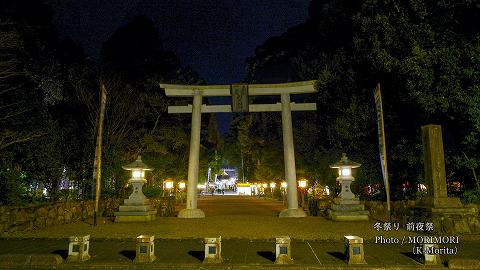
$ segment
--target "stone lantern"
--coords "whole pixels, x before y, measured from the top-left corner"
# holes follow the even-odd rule
[[[124,205],[119,207],[119,212],[115,212],[115,222],[120,222],[150,221],[155,219],[155,216],[157,211],[152,208],[149,201],[143,193],[142,188],[147,181],[145,178],[145,171],[151,171],[152,169],[142,162],[140,155],[135,162],[121,167],[126,170],[132,171],[132,176],[129,180],[129,184],[133,186],[133,191],[129,198],[124,200]]]
[[[364,205],[360,203],[359,199],[352,193],[350,186],[354,178],[352,175],[352,169],[360,167],[362,165],[360,164],[349,160],[344,152],[340,161],[334,164],[330,165],[330,168],[338,169],[339,176],[335,179],[341,184],[341,191],[337,198],[335,198],[334,202],[329,210],[329,217],[333,220],[345,221],[360,220],[368,220],[368,211],[364,211]]]
[[[138,156],[137,160],[129,164],[121,167],[125,170],[128,170],[132,172],[132,176],[129,180],[129,184],[133,186],[133,191],[129,198],[129,200],[137,202],[143,202],[146,198],[142,190],[143,185],[147,183],[147,181],[145,178],[145,171],[151,171],[152,169],[142,162],[141,157],[142,156]]]
[[[350,186],[354,179],[352,175],[352,169],[357,168],[361,166],[361,164],[354,162],[349,160],[344,152],[340,161],[330,166],[330,168],[334,168],[338,169],[339,176],[335,179],[340,183],[341,187],[341,191],[337,199],[344,201],[349,200],[355,200],[355,195],[351,191]]]

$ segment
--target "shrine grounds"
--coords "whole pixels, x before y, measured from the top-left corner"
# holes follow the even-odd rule
[[[173,217],[160,217],[151,222],[135,223],[114,223],[108,219],[102,219],[96,227],[92,226],[92,222],[81,222],[57,226],[34,231],[13,233],[0,240],[0,254],[4,261],[0,263],[1,270],[9,265],[14,268],[23,269],[21,265],[5,262],[6,254],[57,254],[66,259],[68,246],[68,237],[72,235],[90,235],[90,260],[82,263],[62,263],[57,266],[63,269],[194,269],[202,268],[229,269],[237,268],[248,269],[265,269],[285,267],[291,269],[350,269],[355,267],[346,265],[343,255],[345,247],[343,237],[347,235],[355,235],[364,238],[366,266],[357,266],[363,269],[409,269],[430,267],[419,263],[412,252],[414,244],[389,244],[376,242],[376,237],[393,238],[403,241],[404,237],[422,235],[417,232],[408,232],[403,229],[387,231],[373,229],[374,222],[385,222],[376,220],[351,222],[336,222],[320,217],[292,218],[277,218],[278,212],[284,208],[281,202],[252,197],[222,196],[205,196],[198,199],[198,207],[205,212],[206,219],[181,219]],[[458,250],[457,255],[442,255],[443,265],[430,266],[437,269],[448,267],[448,261],[452,259],[478,259],[480,254],[480,235],[459,235],[459,243],[446,245]],[[157,259],[149,264],[134,264],[135,250],[135,237],[141,234],[150,234],[155,236],[155,254]],[[203,237],[222,237],[222,250],[223,264],[209,266],[202,264],[204,248]],[[295,264],[287,266],[274,265],[275,255],[275,240],[276,236],[290,236],[292,240],[292,255]]]

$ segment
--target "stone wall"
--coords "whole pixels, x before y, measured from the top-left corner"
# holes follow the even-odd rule
[[[94,201],[77,201],[75,202],[60,202],[37,205],[17,206],[0,206],[0,235],[6,235],[10,232],[25,231],[57,225],[70,223],[87,220],[93,217],[94,211]],[[175,198],[171,196],[152,199],[149,200],[157,211],[157,216],[175,216]],[[123,200],[115,198],[109,198],[101,201],[100,211],[99,215],[113,220],[114,214],[118,209]]]
[[[442,213],[441,211],[432,213],[427,208],[417,207],[416,202],[412,200],[404,201],[391,201],[391,208],[392,220],[399,222],[404,226],[410,222],[430,222],[434,223],[436,233],[444,234],[463,233],[480,233],[480,204],[470,204],[464,205],[464,208],[452,212]],[[383,201],[364,201],[365,207],[369,212],[370,219],[374,220],[385,221],[389,220],[387,212],[387,203]],[[332,198],[326,198],[321,200],[309,200],[308,205],[310,215],[327,217],[327,211],[330,207],[332,203]]]
[[[415,201],[411,200],[406,200],[402,201],[391,201],[391,210],[392,218],[402,223],[406,223],[406,219],[410,214],[410,209],[415,206]],[[387,205],[386,201],[364,201],[365,206],[366,210],[369,210],[370,216],[372,218],[380,220],[388,220]]]
[[[309,215],[314,216],[318,216],[327,217],[328,215],[327,210],[331,208],[330,207],[333,202],[333,198],[329,197],[326,197],[322,199],[308,200],[307,202]],[[301,204],[300,202],[299,205]]]
[[[391,201],[392,220],[399,222],[404,226],[410,222],[433,222],[435,229],[435,233],[442,234],[447,234],[480,233],[480,205],[472,204],[463,205],[465,206],[457,210],[441,209],[432,210],[428,208],[417,206],[415,201]],[[369,210],[371,218],[383,221],[387,221],[388,219],[386,202],[380,201],[365,201],[365,207]]]

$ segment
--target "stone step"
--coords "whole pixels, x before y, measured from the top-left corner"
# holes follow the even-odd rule
[[[114,212],[115,216],[141,216],[156,215],[157,211],[155,210],[152,210],[148,211],[124,211]]]
[[[352,205],[356,205],[360,204],[360,200],[357,198],[347,199],[338,197],[334,199],[334,203],[337,204],[342,204],[347,205],[345,204]]]
[[[151,205],[143,205],[137,206],[127,205],[123,205],[119,207],[119,211],[122,212],[144,212],[154,210]]]
[[[148,199],[141,200],[135,199],[124,199],[124,205],[140,206],[143,205],[150,205],[150,203]]]
[[[364,221],[369,220],[369,211],[337,211],[329,209],[328,212],[329,217],[333,220],[338,221]]]
[[[331,206],[332,210],[339,211],[363,211],[365,210],[365,206],[362,204],[332,204]]]

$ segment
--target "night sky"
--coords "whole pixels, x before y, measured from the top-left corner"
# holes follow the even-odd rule
[[[216,0],[212,1],[196,0],[185,1],[173,0],[146,0],[142,1],[122,0],[50,0],[55,12],[54,22],[60,37],[70,36],[75,42],[83,47],[86,54],[94,59],[98,58],[102,44],[118,27],[126,24],[137,15],[145,15],[155,22],[166,49],[175,52],[184,66],[190,66],[204,78],[208,84],[227,84],[242,81],[245,77],[245,58],[254,55],[255,47],[261,44],[270,37],[277,36],[285,32],[288,28],[306,21],[308,10],[308,0],[262,0],[248,1]],[[229,125],[230,114],[217,114],[220,131],[224,135]],[[210,102],[225,104],[228,100],[218,98]]]

